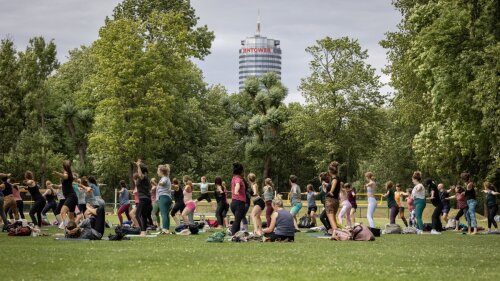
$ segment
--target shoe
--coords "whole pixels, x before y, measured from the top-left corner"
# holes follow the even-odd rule
[[[423,231],[418,229],[417,230],[417,234],[419,235],[423,234]]]
[[[431,234],[438,235],[442,234],[442,233],[433,229],[431,230]]]

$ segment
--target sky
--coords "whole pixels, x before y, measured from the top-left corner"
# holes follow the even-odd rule
[[[231,94],[238,90],[238,52],[241,40],[254,35],[256,28],[257,15],[260,10],[261,26],[261,35],[280,40],[282,52],[282,82],[290,90],[285,102],[305,102],[298,89],[301,79],[306,77],[310,74],[308,62],[312,59],[304,50],[326,36],[334,38],[345,36],[358,39],[363,49],[367,49],[369,56],[368,63],[375,68],[383,83],[389,82],[389,78],[381,73],[381,69],[387,64],[386,52],[379,44],[387,31],[395,31],[401,17],[391,4],[391,0],[254,0],[250,1],[236,0],[190,0],[199,18],[199,24],[208,26],[215,34],[216,38],[212,45],[211,54],[202,61],[194,61],[202,70],[208,84],[223,84]],[[12,38],[19,50],[25,49],[30,37],[43,36],[47,39],[54,39],[58,49],[58,59],[62,62],[67,61],[68,51],[83,45],[88,45],[98,38],[98,30],[104,23],[105,17],[110,15],[119,0],[0,0],[0,38]],[[384,86],[381,91],[387,93],[393,90],[388,86]]]

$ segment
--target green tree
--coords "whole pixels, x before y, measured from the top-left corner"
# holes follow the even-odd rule
[[[318,41],[306,50],[312,57],[310,64],[311,73],[309,77],[302,79],[300,89],[307,103],[302,112],[295,115],[290,121],[287,128],[303,146],[303,151],[314,163],[318,171],[324,170],[328,162],[334,160],[344,163],[341,167],[341,175],[346,176],[348,181],[356,173],[359,160],[368,155],[376,146],[382,124],[383,113],[379,108],[384,104],[385,98],[379,91],[380,85],[379,78],[372,67],[366,63],[367,51],[362,49],[357,41],[346,37],[335,39],[327,37]]]

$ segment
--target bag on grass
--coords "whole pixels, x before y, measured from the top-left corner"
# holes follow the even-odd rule
[[[120,233],[124,235],[131,234],[135,235],[139,235],[141,232],[140,228],[134,227],[125,227],[118,225],[115,229],[115,233]]]
[[[373,234],[368,227],[360,224],[355,226],[352,231],[352,239],[356,241],[374,241],[375,239],[374,235]]]
[[[311,226],[312,221],[309,216],[305,215],[299,219],[299,222],[298,227],[301,228],[310,228]]]
[[[26,226],[19,226],[15,228],[11,228],[8,233],[8,236],[30,236],[32,231],[30,227]]]
[[[371,232],[372,232],[375,237],[380,237],[381,235],[381,229],[376,228],[368,227]]]
[[[218,223],[217,220],[207,220],[207,223],[209,227],[213,228],[218,227]]]
[[[406,227],[404,228],[403,228],[401,233],[404,234],[417,234],[417,229],[414,227]]]
[[[432,230],[432,224],[430,223],[424,223],[423,231],[427,231],[427,232]]]
[[[199,232],[199,225],[194,224],[190,224],[188,228],[191,234],[198,234]]]
[[[445,227],[445,229],[455,229],[457,221],[456,223],[456,220],[453,218],[449,219],[448,220],[448,221]]]
[[[352,236],[350,232],[343,230],[336,229],[335,231],[335,235],[336,235],[339,241],[344,241],[353,239],[352,238]]]
[[[385,234],[401,234],[401,227],[399,225],[395,224],[387,224],[385,227]]]

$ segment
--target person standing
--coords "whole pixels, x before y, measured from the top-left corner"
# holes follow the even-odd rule
[[[51,209],[56,217],[57,202],[56,201],[57,196],[56,195],[56,191],[54,190],[52,182],[47,180],[46,183],[46,190],[43,195],[43,196],[47,202],[45,206],[42,211],[42,216],[45,221],[49,223],[50,223],[47,217],[47,211],[48,213]]]
[[[500,193],[496,191],[495,187],[489,182],[485,181],[483,184],[485,196],[486,203],[488,210],[488,233],[494,233],[498,233],[498,227],[497,223],[494,218],[496,215],[498,211],[498,206],[496,200],[496,196],[500,195]],[[492,231],[492,225],[496,228],[495,232]]]
[[[140,236],[146,236],[146,233],[148,225],[148,219],[150,218],[152,210],[152,206],[150,189],[150,185],[148,175],[148,170],[145,164],[139,159],[136,163],[138,180],[137,178],[137,191],[139,199],[139,204],[136,211],[136,214],[141,230]]]
[[[274,197],[274,189],[272,180],[270,178],[266,178],[264,182],[263,192],[264,200],[266,204],[266,222],[267,226],[269,226],[271,221],[271,216],[273,212],[272,201]]]
[[[224,227],[224,229],[228,225],[226,217],[227,216],[227,212],[229,209],[229,205],[227,201],[227,191],[225,185],[226,184],[222,181],[221,177],[217,176],[214,181],[215,183],[215,196],[217,204],[216,215],[218,226],[220,228]]]
[[[296,231],[300,231],[299,230],[297,223],[297,216],[300,211],[302,207],[301,196],[301,190],[298,184],[297,183],[297,178],[294,174],[289,177],[289,183],[291,188],[290,191],[291,205],[292,207],[290,211],[294,219],[294,223]]]
[[[343,223],[342,217],[346,217],[347,226],[352,227],[351,217],[350,217],[352,206],[349,200],[348,199],[348,190],[350,190],[351,186],[350,182],[342,185],[340,194],[339,195],[342,208],[338,216],[338,220],[340,224],[344,224]]]
[[[252,201],[254,205],[254,208],[252,209],[251,216],[253,225],[254,233],[254,234],[259,235],[263,235],[262,228],[261,214],[265,207],[265,203],[264,201],[260,196],[258,192],[258,186],[256,182],[256,178],[255,174],[251,173],[248,176],[248,181],[250,182]]]
[[[336,161],[334,161],[329,164],[328,171],[330,181],[326,188],[325,208],[328,219],[332,229],[332,233],[331,240],[338,240],[336,233],[337,227],[337,214],[339,206],[339,197],[341,186],[338,169],[339,163]]]
[[[317,208],[316,201],[316,197],[319,193],[314,191],[313,186],[312,184],[308,184],[306,188],[307,190],[307,199],[308,209],[307,213],[309,217],[311,220],[311,226],[314,227],[316,226],[316,218]]]
[[[169,177],[170,173],[170,166],[167,164],[158,166],[157,173],[160,178],[157,188],[157,200],[159,200],[159,206],[161,214],[162,220],[162,229],[161,234],[170,234],[169,227],[170,229],[170,214],[169,214],[172,204],[172,189],[171,182]]]
[[[412,174],[412,181],[415,186],[412,191],[412,196],[414,200],[415,208],[415,212],[417,224],[417,234],[422,234],[424,227],[422,216],[426,205],[425,198],[425,189],[421,182],[421,172],[417,171]]]
[[[75,191],[73,188],[73,174],[71,170],[71,160],[63,160],[63,173],[55,172],[52,173],[62,179],[62,191],[65,199],[63,207],[61,209],[61,223],[59,227],[63,230],[66,222],[66,216],[68,216],[70,221],[74,221],[75,217],[75,210],[78,203],[78,199]]]
[[[413,197],[412,192],[412,188],[407,188],[407,193],[406,191],[407,197],[407,204],[410,217],[409,218],[409,225],[410,227],[414,227],[416,226],[415,215],[415,206]]]
[[[4,209],[4,196],[3,191],[5,187],[5,183],[0,179],[0,217],[3,223],[3,229],[1,230],[6,229],[6,228],[9,223],[9,222],[7,219]]]
[[[356,191],[354,187],[350,187],[350,188],[347,195],[348,197],[348,199],[352,207],[351,209],[350,216],[353,225],[355,225],[356,217],[355,219],[357,207],[356,196]]]
[[[393,181],[389,181],[385,183],[385,185],[386,193],[382,196],[387,199],[387,204],[388,208],[390,211],[390,224],[395,224],[396,217],[399,211],[399,208],[396,202],[393,187]]]
[[[465,191],[462,187],[457,185],[454,188],[455,195],[447,197],[448,200],[455,198],[453,199],[456,199],[456,206],[459,210],[455,217],[455,231],[459,231],[460,225],[460,219],[467,211],[467,203],[465,197]],[[467,221],[467,216],[466,219]]]
[[[439,185],[438,183],[439,197],[440,201],[441,201],[443,208],[442,207],[441,217],[445,224],[448,222],[448,216],[450,209],[450,204],[449,199],[447,199],[449,196],[449,192],[453,189],[447,190],[444,188],[444,184],[440,183]]]
[[[105,206],[105,201],[103,200],[99,184],[97,182],[95,177],[94,176],[90,176],[88,179],[89,184],[92,189],[95,200],[98,206]]]
[[[475,214],[476,206],[477,208],[476,192],[474,183],[471,181],[469,173],[464,172],[460,176],[466,187],[465,192],[465,197],[467,204],[467,211],[465,214],[468,224],[468,235],[475,235],[477,232],[477,222]]]
[[[180,224],[180,221],[178,217],[177,218],[177,213],[183,214],[182,213],[185,207],[184,199],[183,190],[180,186],[178,181],[175,177],[172,181],[172,185],[173,195],[175,202],[175,203],[170,213],[171,216],[174,220],[177,226],[181,225]]]
[[[408,196],[409,195],[401,190],[401,185],[398,183],[396,183],[396,190],[394,193],[394,197],[399,210],[399,215],[401,220],[402,220],[406,227],[408,227],[408,223],[405,217],[404,212],[405,207],[404,206],[404,196]]]
[[[152,221],[155,228],[158,229],[160,226],[160,218],[159,213],[160,213],[158,196],[157,194],[158,188],[158,184],[156,178],[151,178],[150,181],[151,187],[151,191],[152,211]]]
[[[13,194],[13,188],[9,178],[11,174],[0,173],[0,179],[2,180],[3,184],[3,190],[2,190],[4,198],[4,202],[2,210],[3,210],[4,214],[4,215],[8,212],[9,208],[13,213],[16,220],[20,219],[19,218],[19,214],[17,208],[16,201]]]
[[[40,192],[39,187],[35,180],[32,171],[26,171],[25,175],[25,179],[24,183],[25,183],[33,201],[34,201],[33,205],[29,213],[32,222],[40,228],[42,223],[42,211],[46,203],[45,200]],[[36,213],[36,218],[35,216]]]
[[[129,221],[131,221],[131,217],[129,213],[130,205],[129,192],[127,188],[127,186],[124,180],[121,180],[119,183],[120,188],[119,193],[119,202],[120,206],[118,210],[117,215],[121,226],[122,223],[123,225],[123,221],[122,214],[124,213]]]
[[[331,228],[331,226],[327,215],[326,208],[326,193],[327,195],[326,189],[330,181],[330,179],[327,173],[325,172],[321,172],[319,176],[319,180],[321,184],[319,188],[320,190],[319,194],[320,200],[323,205],[323,210],[320,214],[319,219],[320,217],[320,220],[324,226],[327,233]]]
[[[246,192],[246,188],[245,183],[243,179],[244,175],[244,168],[242,164],[238,163],[233,163],[233,175],[231,183],[232,201],[230,205],[231,210],[235,218],[231,228],[231,235],[235,235],[240,229],[240,225],[242,220],[245,215]]]
[[[375,178],[372,172],[368,172],[365,174],[365,178],[367,181],[366,188],[367,192],[368,202],[367,219],[370,227],[373,228],[375,227],[374,219],[373,219],[375,211],[377,207],[377,200],[375,199],[375,195],[376,187]]]
[[[15,183],[15,179],[13,178],[11,178],[12,190],[13,196],[16,202],[16,205],[19,215],[21,219],[25,219],[24,210],[24,205],[23,200],[21,196],[19,184],[17,183]],[[13,219],[14,217],[12,212],[10,209],[9,214],[10,218]]]
[[[441,234],[442,228],[441,215],[443,208],[442,202],[439,195],[439,191],[437,186],[435,182],[430,178],[429,178],[427,179],[426,180],[426,185],[428,186],[428,190],[430,197],[431,202],[435,208],[432,215],[432,227],[431,234]]]

